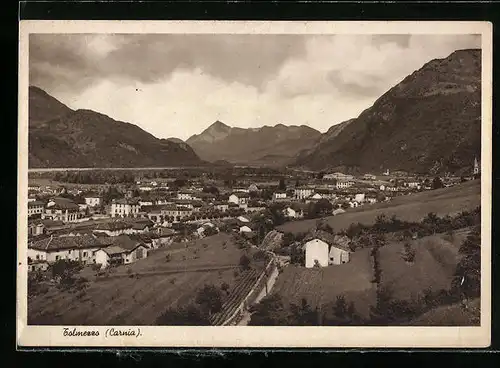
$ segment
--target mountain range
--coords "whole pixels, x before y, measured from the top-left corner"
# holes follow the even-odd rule
[[[247,128],[231,127],[217,120],[201,133],[192,136],[186,141],[202,159],[213,162],[222,160],[237,164],[266,165],[286,165],[293,162],[300,151],[312,148],[321,136],[320,132],[308,126],[287,126],[280,124],[273,126],[265,126],[258,128]]]
[[[481,50],[475,49],[455,51],[446,58],[432,60],[403,80],[384,94],[369,108],[364,111],[356,118],[344,123],[339,132],[332,134],[326,133],[313,149],[300,155],[295,162],[295,166],[304,167],[315,170],[331,169],[352,172],[380,171],[385,169],[427,173],[450,172],[459,173],[470,172],[475,156],[480,158],[481,144]]]
[[[168,139],[159,139],[148,133],[136,125],[115,120],[103,114],[90,110],[81,109],[73,110],[39,88],[30,85],[29,92],[29,168],[95,167],[156,167],[167,166],[200,165],[205,164],[186,143]]]
[[[185,141],[176,138],[158,139],[135,125],[115,120],[92,110],[73,110],[34,85],[29,88],[29,168],[63,167],[135,167],[196,166],[210,163],[218,165],[238,165],[285,166],[315,170],[332,170],[354,173],[402,170],[411,172],[434,173],[451,172],[456,173],[469,172],[475,156],[480,160],[481,142],[481,49],[457,50],[446,58],[432,60],[390,89],[357,117],[333,126],[323,134],[308,126],[286,126],[282,124],[252,128],[231,127],[217,120],[200,134],[195,134]]]

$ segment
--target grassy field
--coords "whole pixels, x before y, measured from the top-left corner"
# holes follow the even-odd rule
[[[408,264],[400,257],[405,243],[399,242],[390,243],[380,249],[380,264],[382,271],[381,281],[383,285],[387,286],[394,292],[393,297],[397,299],[415,299],[427,288],[437,291],[441,289],[449,289],[456,266],[459,260],[458,251],[460,245],[467,236],[468,229],[455,231],[452,237],[445,234],[437,234],[408,242],[415,250],[415,262]]]
[[[293,265],[287,266],[279,276],[273,289],[273,293],[280,295],[284,303],[299,303],[302,298],[306,298],[311,306],[315,307],[321,300],[324,310],[330,310],[338,295],[343,294],[348,302],[354,302],[356,309],[361,316],[369,317],[370,305],[376,304],[376,285],[370,282],[374,277],[369,247],[352,252],[350,262],[342,265],[318,269],[309,269]],[[438,234],[410,241],[416,253],[414,264],[407,264],[401,257],[404,242],[389,241],[387,245],[380,249],[381,283],[392,290],[392,299],[415,299],[429,287],[436,292],[442,289],[449,289],[458,259],[458,249],[468,233],[468,229],[462,229],[454,232],[452,236],[444,234]]]
[[[115,324],[120,325],[147,325],[154,324],[155,320],[166,308],[186,304],[194,300],[197,291],[207,284],[213,284],[219,288],[224,282],[230,286],[229,294],[224,297],[229,301],[236,299],[234,295],[245,294],[240,284],[251,285],[249,278],[253,280],[262,269],[264,262],[251,261],[254,269],[244,272],[239,269],[238,265],[241,255],[247,252],[250,257],[255,250],[240,250],[233,244],[229,235],[219,234],[215,236],[188,243],[175,244],[152,252],[150,257],[140,260],[133,264],[120,266],[108,277],[97,277],[88,267],[81,274],[89,279],[89,285],[85,292],[76,292],[62,291],[53,286],[45,294],[36,296],[28,301],[28,320],[30,324],[93,325]],[[166,262],[165,258],[168,253],[172,256],[170,262]],[[225,242],[227,249],[222,249]],[[196,259],[194,253],[198,249]]]
[[[429,212],[433,212],[440,216],[448,214],[452,215],[460,212],[464,210],[470,210],[475,208],[480,205],[480,180],[474,180],[453,187],[434,190],[403,196],[397,197],[390,201],[371,205],[367,205],[353,209],[349,209],[345,213],[335,216],[328,217],[328,222],[336,232],[347,228],[350,224],[360,222],[360,223],[369,224],[373,223],[378,215],[384,214],[389,217],[395,215],[402,220],[411,221],[418,221],[425,217]],[[306,232],[315,226],[317,219],[312,220],[292,221],[278,227],[278,230],[285,232],[297,233]]]
[[[314,308],[321,302],[324,308],[330,308],[336,300],[336,296],[343,294],[348,302],[354,302],[356,308],[360,314],[367,316],[369,312],[369,306],[375,302],[375,284],[371,283],[373,276],[369,249],[362,249],[351,254],[351,261],[345,264],[318,269],[309,269],[293,265],[287,266],[279,276],[273,289],[273,293],[280,295],[284,303],[294,303],[299,304],[302,298],[306,298],[309,304]]]
[[[438,307],[426,313],[411,321],[410,325],[415,326],[480,326],[480,299],[475,299],[467,304],[467,309],[463,308],[460,303],[447,306]]]

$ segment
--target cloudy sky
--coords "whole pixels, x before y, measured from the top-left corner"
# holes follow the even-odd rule
[[[457,49],[480,48],[480,37],[472,35],[212,35],[152,34],[129,35],[119,34],[31,34],[30,39],[30,84],[40,87],[73,109],[84,108],[104,113],[117,120],[133,123],[160,138],[177,137],[184,139],[201,131],[217,120],[232,126],[245,127],[257,127],[281,123],[287,125],[308,125],[323,132],[333,125],[357,116],[390,88],[432,59],[445,57]]]

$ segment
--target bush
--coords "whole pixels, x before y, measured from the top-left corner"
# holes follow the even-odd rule
[[[201,310],[206,312],[209,316],[220,311],[222,307],[222,299],[220,290],[213,285],[205,285],[197,294],[196,299],[196,303],[200,305]]]
[[[247,270],[250,266],[250,262],[251,264],[250,258],[246,255],[245,254],[241,256],[239,262],[240,267],[244,270]]]
[[[404,246],[403,252],[402,253],[402,257],[404,261],[409,263],[413,263],[415,259],[415,250],[409,243],[405,243]]]
[[[195,305],[191,304],[190,305],[177,308],[169,308],[159,316],[156,320],[157,325],[172,325],[195,326],[210,325],[210,322],[208,314],[204,312],[201,308]]]
[[[221,290],[227,293],[228,295],[229,293],[229,287],[230,289],[229,283],[228,285],[225,281],[223,284],[222,282],[221,289]]]

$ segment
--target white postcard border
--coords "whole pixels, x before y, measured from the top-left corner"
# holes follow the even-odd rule
[[[417,347],[422,348],[478,348],[490,346],[491,320],[491,162],[492,116],[492,24],[488,22],[436,21],[334,21],[330,22],[278,21],[100,21],[48,21],[22,20],[20,24],[19,64],[18,207],[17,241],[17,342],[20,347],[249,347],[307,347],[311,348],[330,347],[356,347],[367,348],[382,347],[405,348]],[[191,327],[170,326],[114,326],[122,330],[136,331],[140,336],[110,336],[112,326],[27,326],[27,215],[28,149],[28,38],[30,33],[190,33],[247,34],[252,33],[299,34],[482,34],[482,107],[481,206],[482,212],[481,327],[263,327],[244,326],[224,327],[198,326]],[[64,335],[64,328],[73,329],[98,331],[99,336],[73,337]]]

